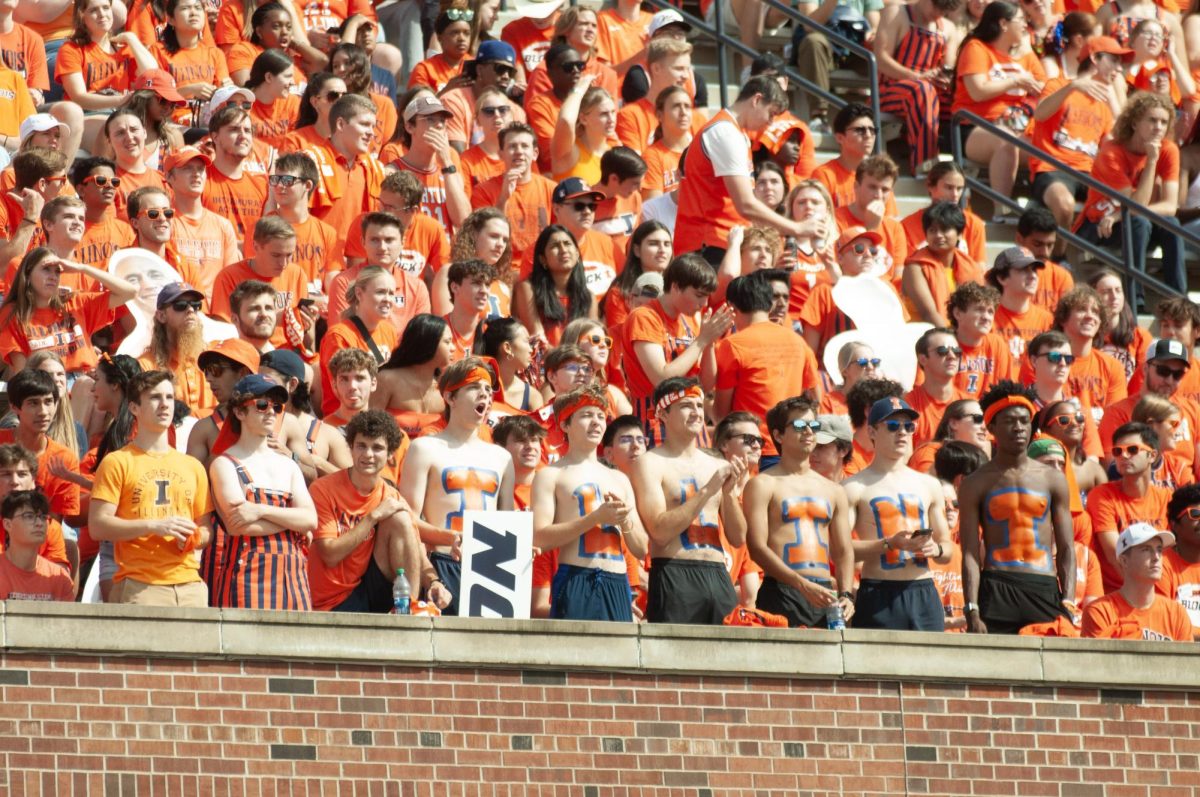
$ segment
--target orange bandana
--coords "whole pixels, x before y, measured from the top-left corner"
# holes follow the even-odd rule
[[[488,382],[495,390],[496,384],[494,372],[484,365],[479,365],[471,369],[461,380],[448,386],[441,391],[444,393],[452,393],[471,383],[478,382]]]
[[[679,391],[674,391],[663,396],[656,404],[656,409],[660,411],[665,411],[672,405],[677,402],[687,398],[695,398],[703,400],[704,395],[702,389],[698,386],[693,386]]]
[[[578,399],[567,405],[558,413],[557,420],[561,427],[565,427],[574,413],[586,407],[596,407],[606,412],[608,408],[606,401],[589,394],[583,394]]]
[[[987,408],[984,414],[984,420],[985,426],[990,424],[993,419],[997,414],[1006,409],[1015,406],[1024,407],[1029,411],[1031,418],[1037,415],[1037,410],[1032,403],[1025,397],[1021,395],[1010,395],[996,402]]]

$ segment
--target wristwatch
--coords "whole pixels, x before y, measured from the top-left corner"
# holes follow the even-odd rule
[[[964,614],[969,614],[973,612],[978,613],[980,610],[978,604],[971,602],[967,602],[964,606]]]
[[[448,174],[456,174],[458,170],[454,163],[441,169],[441,174],[445,175]]]

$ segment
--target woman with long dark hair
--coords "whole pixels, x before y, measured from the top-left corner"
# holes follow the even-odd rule
[[[569,321],[581,317],[596,317],[596,303],[587,285],[584,268],[577,241],[567,228],[558,224],[552,224],[543,229],[533,247],[533,266],[529,279],[516,285],[514,299],[514,312],[534,338],[541,338],[554,347],[561,341],[562,330]]]
[[[300,100],[292,91],[295,84],[296,69],[291,58],[280,49],[269,49],[264,51],[253,61],[246,87],[256,95],[250,113],[255,139],[277,147],[293,127],[298,116]]]
[[[644,222],[637,227],[630,238],[624,268],[611,285],[602,305],[602,313],[606,326],[611,330],[618,329],[630,313],[630,302],[636,282],[646,272],[664,273],[673,253],[672,233],[663,223],[653,220]]]
[[[931,440],[924,443],[915,449],[909,463],[909,467],[920,472],[931,472],[935,456],[945,442],[952,440],[957,440],[977,446],[990,458],[992,447],[991,438],[983,422],[983,414],[977,399],[959,399],[949,404]]]
[[[297,93],[304,89],[305,73],[323,70],[328,67],[328,56],[309,44],[301,29],[297,36],[297,21],[293,11],[285,4],[272,0],[258,6],[251,14],[249,24],[250,32],[226,50],[227,63],[231,78],[236,85],[246,85],[253,61],[267,49],[277,49],[286,52],[295,66],[295,83]]]
[[[343,79],[329,72],[320,72],[311,76],[300,100],[297,116],[293,130],[285,136],[279,148],[282,152],[299,152],[311,146],[328,141],[332,131],[329,124],[329,112],[335,102],[347,93],[347,87]]]
[[[151,49],[160,67],[171,74],[181,95],[190,100],[208,101],[219,86],[232,86],[224,54],[213,43],[203,40],[208,18],[202,0],[166,0],[165,8],[168,22],[163,31],[161,40]]]
[[[389,359],[379,370],[376,391],[370,396],[370,408],[386,410],[395,418],[402,430],[411,437],[418,436],[422,427],[439,420],[444,409],[444,402],[437,388],[437,378],[443,368],[450,364],[454,349],[452,333],[446,321],[439,316],[424,313],[414,316],[405,328],[399,344]]]
[[[1145,361],[1147,351],[1153,339],[1147,330],[1139,326],[1132,310],[1125,297],[1123,278],[1115,271],[1106,268],[1098,270],[1086,281],[1098,294],[1107,311],[1108,324],[1104,332],[1099,350],[1116,358],[1124,367],[1127,382],[1132,380]]]
[[[540,409],[545,402],[541,394],[528,380],[527,374],[535,357],[528,330],[519,320],[509,317],[489,319],[483,323],[480,333],[476,338],[476,353],[496,360],[503,402],[523,412],[531,412]]]

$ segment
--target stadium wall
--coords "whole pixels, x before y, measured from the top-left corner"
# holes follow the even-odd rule
[[[505,795],[703,797],[754,795],[977,794],[1098,797],[1200,794],[1200,647],[1189,645],[851,631],[832,632],[390,617],[10,603],[0,605],[0,794],[209,795]]]

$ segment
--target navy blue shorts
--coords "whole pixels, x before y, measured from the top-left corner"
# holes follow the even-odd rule
[[[330,609],[335,612],[351,612],[387,614],[393,610],[392,582],[379,568],[372,555],[366,570],[356,587],[344,601]]]
[[[560,564],[552,581],[551,592],[551,617],[555,619],[590,620],[632,622],[632,593],[626,573],[609,572],[599,569]]]
[[[449,604],[442,610],[442,614],[455,616],[459,615],[459,595],[461,584],[461,562],[455,559],[450,554],[439,552],[434,552],[429,555],[430,561],[443,584],[451,593],[453,597]]]
[[[824,609],[813,606],[799,591],[788,585],[782,584],[770,576],[764,576],[755,604],[758,609],[786,617],[790,628],[827,628]],[[813,582],[830,589],[835,589],[832,580],[809,578]]]
[[[863,628],[944,632],[945,614],[940,595],[933,579],[922,579],[910,581],[898,581],[862,579],[857,595],[852,623],[853,628]]]
[[[668,558],[656,558],[651,561],[646,616],[648,622],[720,625],[739,602],[727,570],[722,563]]]

